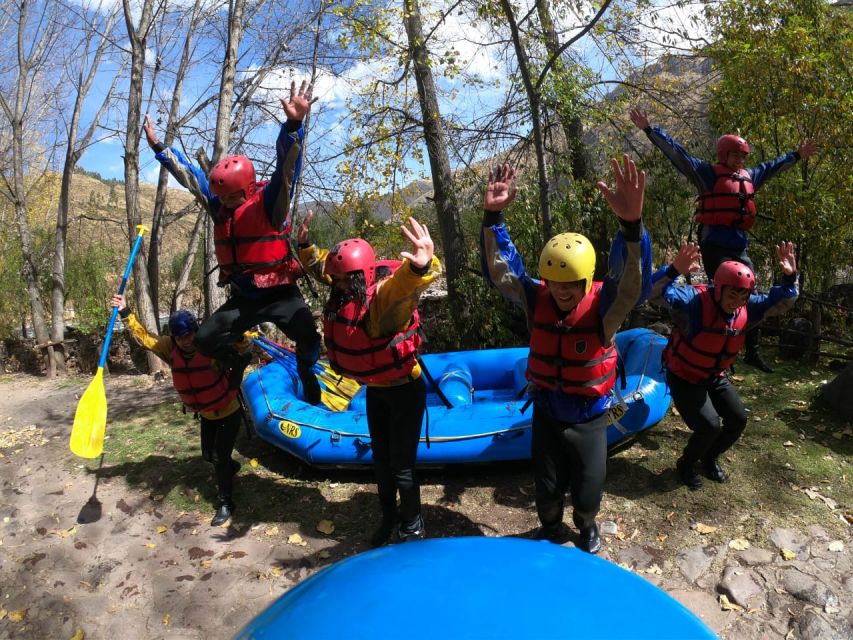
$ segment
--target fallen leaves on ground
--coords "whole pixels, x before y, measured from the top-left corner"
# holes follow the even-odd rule
[[[150,542],[145,544],[145,547],[152,549],[156,548],[157,544],[152,542]]]
[[[795,491],[803,492],[812,500],[818,500],[822,502],[833,511],[838,508],[838,503],[834,500],[823,495],[819,492],[818,487],[813,486],[811,487],[800,487],[791,483],[790,487]]]
[[[17,447],[23,444],[27,444],[34,447],[42,446],[48,442],[48,439],[44,437],[43,429],[39,428],[34,424],[22,427],[18,429],[0,432],[0,448],[10,448]]]
[[[738,550],[744,550],[749,549],[751,545],[748,540],[740,538],[734,539],[729,542],[728,546],[733,549]]]
[[[270,536],[274,536],[278,535],[280,530],[278,526],[273,526],[265,530],[265,535]]]
[[[840,540],[835,540],[828,545],[828,550],[834,552],[839,552],[843,551],[844,547],[844,543]]]
[[[790,561],[796,559],[797,555],[795,552],[789,549],[783,548],[781,551],[781,555],[785,561]]]
[[[302,538],[300,534],[294,533],[289,536],[287,540],[288,544],[299,546],[307,546],[307,542]]]
[[[730,602],[728,598],[725,594],[719,594],[719,602],[721,610],[728,611],[744,611],[743,607],[735,603]]]
[[[251,458],[253,459],[250,459],[249,463],[252,468],[255,469],[259,466],[258,460],[255,458]]]
[[[652,565],[648,567],[645,571],[645,573],[655,575],[661,575],[662,571],[660,567],[656,564],[652,564]]]
[[[78,628],[70,639],[71,640],[84,640],[85,638],[85,633],[82,628]]]
[[[316,530],[324,534],[328,535],[332,534],[335,530],[335,524],[331,520],[323,519],[316,524]]]
[[[319,558],[324,559],[328,559],[331,557],[331,553],[327,550],[324,549],[319,552]]]
[[[156,530],[158,534],[164,534],[168,529],[168,527],[164,525],[159,525]]]
[[[716,532],[717,531],[717,527],[697,522],[690,527],[699,533],[699,534],[704,535]]]
[[[786,440],[783,444],[784,447],[791,447],[795,446],[795,443],[789,440],[787,442]]]
[[[166,613],[162,619],[162,623],[164,626],[168,626],[170,622],[171,617],[171,613]]]

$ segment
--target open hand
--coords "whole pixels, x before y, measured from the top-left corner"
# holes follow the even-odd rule
[[[493,170],[490,170],[487,185],[486,192],[484,196],[484,210],[498,213],[511,204],[517,193],[517,188],[514,183],[514,178],[516,174],[515,168],[506,163],[498,166]]]
[[[297,234],[297,241],[299,245],[305,245],[309,244],[309,233],[310,223],[314,216],[314,211],[309,209],[298,229]]]
[[[809,139],[804,141],[800,144],[798,148],[798,152],[801,158],[805,159],[811,156],[817,151],[819,147],[817,141],[814,139]]]
[[[638,108],[634,108],[629,111],[629,116],[631,120],[637,128],[643,130],[649,127],[650,125],[646,112]]]
[[[615,192],[610,190],[605,182],[598,182],[597,186],[607,201],[611,208],[619,217],[627,222],[633,222],[639,220],[642,214],[646,174],[643,170],[638,172],[634,161],[625,153],[623,157],[624,170],[615,159],[611,159],[611,165],[613,169],[616,188]]]
[[[148,144],[150,148],[154,149],[159,142],[151,119],[150,114],[146,114],[143,126],[143,128]]]
[[[431,264],[434,253],[434,245],[426,226],[419,223],[413,218],[409,216],[408,220],[411,227],[411,232],[404,224],[400,227],[403,235],[409,239],[413,246],[412,252],[401,252],[400,256],[405,259],[408,259],[413,266],[419,269],[422,269]]]
[[[698,269],[700,265],[699,259],[700,251],[697,244],[687,242],[682,245],[678,253],[672,262],[673,267],[683,276]]]
[[[302,121],[310,110],[311,106],[316,100],[316,98],[312,98],[313,84],[308,84],[308,80],[303,80],[297,93],[295,80],[291,83],[289,99],[279,98],[283,107],[288,120],[295,121]]]
[[[776,246],[776,254],[779,260],[779,265],[784,273],[789,276],[797,272],[797,268],[795,252],[795,246],[792,242],[783,242]]]

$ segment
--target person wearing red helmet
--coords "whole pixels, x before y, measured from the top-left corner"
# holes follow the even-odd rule
[[[765,182],[801,159],[808,159],[818,148],[815,140],[805,140],[796,150],[750,168],[745,168],[746,159],[751,150],[748,142],[738,135],[730,134],[721,136],[716,143],[716,163],[712,164],[691,155],[661,128],[651,126],[646,113],[638,107],[630,111],[630,118],[637,128],[642,129],[652,143],[661,150],[679,172],[690,180],[698,192],[696,217],[699,244],[704,270],[710,282],[719,264],[727,260],[738,260],[754,270],[753,264],[747,253],[749,241],[747,233],[759,216],[755,202],[755,194]],[[759,353],[760,334],[756,328],[747,333],[744,362],[765,372],[772,372]]]
[[[292,82],[289,99],[280,99],[288,120],[281,127],[276,146],[277,158],[275,169],[268,182],[258,182],[254,166],[249,158],[241,155],[229,155],[217,162],[208,175],[194,165],[176,148],[163,146],[157,139],[150,117],[146,116],[144,129],[149,146],[155,151],[158,161],[169,170],[179,183],[190,191],[210,215],[214,223],[214,241],[219,270],[219,285],[230,285],[230,298],[202,324],[196,336],[196,346],[202,354],[214,358],[233,371],[233,384],[238,387],[248,360],[236,351],[233,345],[248,328],[264,322],[272,322],[295,342],[298,370],[306,400],[315,405],[321,401],[320,387],[312,369],[319,355],[320,340],[310,311],[296,283],[303,272],[291,248],[290,204],[301,169],[303,128],[302,123],[312,104],[312,87],[303,82],[298,92]]]
[[[327,251],[308,242],[309,226],[314,213],[309,212],[297,233],[303,263],[312,276],[332,287],[323,314],[324,338],[330,363],[335,370],[366,385],[366,410],[382,520],[369,540],[374,548],[386,544],[394,534],[402,542],[424,538],[425,528],[421,512],[420,491],[415,465],[426,404],[426,390],[417,356],[422,339],[417,308],[420,295],[441,271],[427,227],[409,217],[409,227],[401,226],[402,235],[412,244],[412,251],[399,253],[403,260],[390,276],[379,279],[379,270],[374,250],[367,241],[357,238],[343,240]]]
[[[170,366],[174,386],[187,410],[199,416],[202,458],[214,466],[216,480],[218,505],[210,526],[221,526],[229,521],[236,509],[233,497],[233,480],[241,465],[231,457],[243,414],[237,395],[237,391],[228,382],[229,372],[221,369],[212,359],[198,352],[193,341],[199,326],[196,317],[189,311],[179,310],[171,314],[168,324],[170,335],[157,336],[148,332],[131,311],[123,295],[117,294],[112,299],[111,305],[119,309],[119,314],[126,323],[133,339],[145,349],[152,352]]]
[[[726,372],[744,345],[747,329],[769,317],[783,313],[792,307],[798,295],[795,251],[793,244],[784,242],[775,248],[783,276],[781,285],[772,287],[768,294],[755,294],[755,277],[751,268],[739,261],[726,260],[717,267],[711,285],[677,286],[678,278],[698,268],[699,246],[690,243],[683,245],[672,263],[654,274],[650,302],[670,309],[676,325],[664,354],[668,382],[675,407],[693,433],[675,466],[680,480],[691,489],[698,489],[703,483],[697,467],[713,481],[724,482],[728,476],[719,463],[720,456],[737,442],[747,425],[747,413]]]

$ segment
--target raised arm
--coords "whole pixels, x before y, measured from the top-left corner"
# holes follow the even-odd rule
[[[642,263],[644,250],[648,253],[647,263],[651,264],[650,245],[641,220],[644,199],[645,181],[645,172],[637,170],[635,163],[625,154],[622,167],[615,159],[611,160],[615,189],[611,189],[605,182],[599,182],[597,186],[620,221],[621,229],[614,240],[611,250],[611,258],[618,256],[618,260],[611,259],[611,265],[618,263],[617,273],[609,272],[604,282],[601,303],[603,339],[609,343],[624,320],[638,301],[642,291]]]
[[[316,99],[312,98],[313,86],[303,80],[297,92],[295,81],[291,83],[289,98],[280,100],[287,119],[281,128],[276,143],[276,167],[269,181],[264,187],[263,192],[264,206],[272,226],[277,229],[282,228],[288,217],[292,200],[301,171],[303,140],[304,136],[303,121],[310,111],[311,106]]]
[[[524,311],[530,325],[534,297],[538,282],[529,276],[522,259],[511,239],[504,223],[503,210],[511,204],[518,192],[514,180],[516,173],[514,168],[506,163],[498,166],[489,172],[484,199],[484,213],[480,237],[480,250],[481,272],[489,285],[496,288],[504,298]]]
[[[778,264],[783,273],[782,284],[771,288],[767,294],[754,294],[750,296],[747,306],[749,325],[754,326],[769,317],[783,314],[792,308],[798,296],[797,277],[797,267],[795,245],[790,242],[783,242],[776,246],[776,253],[778,260]]]

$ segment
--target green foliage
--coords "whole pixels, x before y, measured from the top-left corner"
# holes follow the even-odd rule
[[[0,337],[11,337],[20,331],[22,319],[29,316],[27,312],[28,306],[27,292],[22,277],[22,259],[19,241],[8,237],[3,240],[4,249],[0,254]]]
[[[850,150],[853,145],[853,130],[850,126],[850,114],[853,110],[853,80],[849,72],[849,60],[853,58],[853,21],[848,10],[834,8],[819,0],[764,0],[746,3],[731,0],[708,12],[710,23],[718,39],[709,51],[721,75],[710,106],[710,118],[721,133],[738,129],[753,147],[750,165],[797,148],[801,139],[816,138],[822,145],[816,156],[769,181],[758,196],[759,212],[773,217],[772,221],[760,220],[756,228],[761,248],[756,253],[766,266],[772,264],[772,244],[789,239],[798,243],[801,262],[810,289],[822,289],[833,283],[839,268],[853,264],[853,225],[849,213],[853,205],[853,180],[849,170]]]
[[[72,324],[81,331],[88,332],[103,326],[110,312],[109,301],[115,290],[116,275],[122,268],[119,263],[121,258],[110,245],[99,243],[93,243],[84,249],[70,246],[66,259],[66,308],[73,308],[75,315]]]

